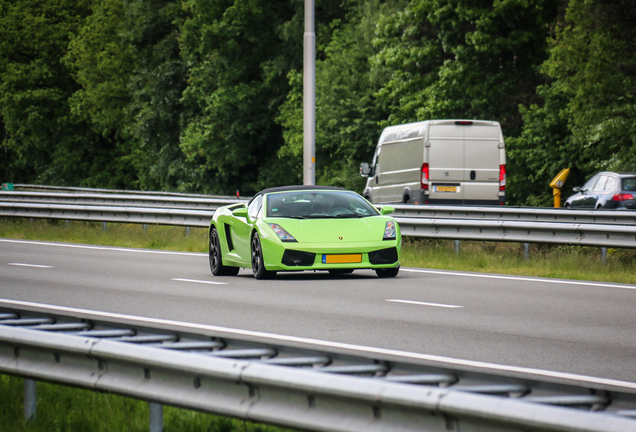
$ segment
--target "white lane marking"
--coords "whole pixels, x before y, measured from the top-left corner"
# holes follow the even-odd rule
[[[171,278],[171,280],[176,281],[188,282],[195,283],[207,284],[224,285],[228,284],[229,283],[223,282],[207,281],[201,280],[197,280],[178,278]]]
[[[564,280],[541,278],[507,276],[503,276],[480,274],[474,274],[446,271],[425,270],[415,269],[409,269],[401,268],[400,271],[419,273],[423,273],[471,277],[498,279],[511,280],[535,282],[560,284],[602,287],[636,290],[636,285],[619,285],[603,283],[599,283],[579,281]]]
[[[73,248],[83,249],[104,250],[138,253],[159,254],[175,255],[194,256],[206,256],[209,254],[205,253],[181,252],[143,249],[121,248],[102,246],[81,245],[61,243],[16,240],[6,239],[0,239],[0,242],[24,244],[28,244],[50,246]]]
[[[143,317],[69,307],[6,299],[0,299],[0,303],[18,306],[36,307],[42,309],[59,312],[80,313],[93,316],[97,319],[104,318],[124,319],[145,324],[156,324],[178,326],[187,329],[192,329],[226,333],[241,336],[245,336],[289,342],[308,344],[322,347],[344,349],[379,355],[389,355],[427,361],[441,362],[454,365],[465,366],[500,371],[530,374],[547,377],[578,381],[587,383],[613,386],[636,390],[636,382],[625,381],[531,368],[498,364],[404,351],[364,346],[359,345],[292,336],[274,334],[262,332],[183,322],[164,319]]]
[[[503,276],[483,274],[473,274],[448,271],[443,271],[401,268],[400,271],[407,272],[435,274],[483,278],[525,281],[560,284],[590,286],[625,289],[636,290],[636,285],[630,285],[628,284],[620,285],[579,281],[571,281],[543,278],[535,278],[516,276]],[[207,256],[207,253],[199,253],[155,250],[120,248],[104,246],[94,246],[47,242],[6,239],[0,239],[0,242],[63,247],[84,249],[105,250],[139,253],[175,255],[194,256]]]
[[[388,302],[392,302],[409,304],[420,305],[437,307],[448,308],[463,308],[463,306],[457,305],[440,304],[416,301],[405,300],[395,299],[389,299],[385,300]]]
[[[28,267],[39,268],[54,268],[54,266],[45,265],[41,265],[22,263],[7,263],[7,265],[18,266]]]

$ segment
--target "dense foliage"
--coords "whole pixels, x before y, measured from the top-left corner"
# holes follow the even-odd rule
[[[246,195],[263,187],[302,182],[302,44],[304,28],[304,0],[0,0],[0,173],[2,181],[152,190],[168,190],[231,194],[237,190]],[[487,119],[501,122],[508,146],[508,202],[515,204],[550,204],[549,181],[563,168],[573,168],[567,186],[574,186],[599,169],[636,170],[636,128],[633,122],[636,93],[636,13],[628,0],[316,0],[317,55],[316,86],[316,147],[318,183],[362,189],[358,165],[369,160],[380,131],[387,125],[438,118]]]

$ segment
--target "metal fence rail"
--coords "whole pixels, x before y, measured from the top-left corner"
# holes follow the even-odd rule
[[[152,208],[179,209],[214,210],[222,206],[233,204],[239,202],[247,202],[247,200],[229,197],[171,196],[132,194],[75,193],[25,192],[5,192],[0,192],[0,200],[7,202],[24,203],[22,204],[79,205],[90,206],[94,205],[103,206],[147,207]]]
[[[98,189],[64,188],[41,186],[15,185],[24,191],[0,192],[0,200],[12,202],[58,204],[95,205],[168,208],[182,208],[214,210],[220,206],[240,202],[246,202],[248,199],[225,196],[216,196],[194,195],[158,192],[124,191],[113,191]],[[542,222],[557,222],[583,224],[628,225],[636,225],[636,211],[612,210],[570,210],[566,209],[488,206],[406,205],[394,205],[397,217],[432,219],[453,219]]]
[[[542,222],[481,220],[429,219],[403,218],[397,215],[396,219],[401,229],[402,235],[417,237],[446,239],[488,241],[504,241],[513,242],[562,244],[588,246],[631,248],[636,248],[636,226]]]
[[[475,220],[442,218],[433,219],[427,218],[402,217],[397,213],[396,219],[400,226],[403,235],[416,237],[445,239],[564,244],[609,247],[636,248],[636,225],[566,223],[560,222],[509,221],[504,220],[480,219]],[[0,201],[0,216],[59,219],[64,220],[81,220],[101,222],[153,224],[173,225],[191,227],[207,227],[213,215],[214,210],[175,209],[140,207],[92,205],[46,204]]]
[[[325,431],[511,431],[636,432],[636,394],[606,385],[582,385],[576,382],[545,382],[532,377],[506,377],[468,370],[451,369],[442,365],[419,365],[255,342],[112,323],[100,320],[5,308],[0,311],[0,372],[118,394],[145,400],[244,419],[306,430]]]
[[[85,194],[89,193],[100,194],[112,194],[135,195],[163,196],[167,197],[202,198],[232,198],[225,196],[219,196],[199,194],[194,194],[173,192],[151,191],[123,190],[73,187],[57,186],[40,185],[18,184],[14,184],[14,190],[29,192],[62,193],[70,193]]]
[[[0,202],[0,216],[85,221],[123,223],[156,224],[195,227],[208,227],[214,211],[208,210],[168,209],[144,207],[109,206],[87,205],[41,204],[6,202]]]
[[[515,207],[493,206],[476,207],[470,206],[420,205],[393,205],[396,209],[396,216],[413,218],[446,219],[495,220],[499,221],[571,223],[584,224],[629,225],[636,225],[636,211],[622,210],[572,210],[568,209]]]

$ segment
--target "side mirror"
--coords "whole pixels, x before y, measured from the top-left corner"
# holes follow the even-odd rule
[[[394,212],[395,212],[395,208],[391,206],[382,206],[380,209],[381,214],[384,215],[390,214]]]
[[[368,178],[370,173],[369,163],[362,163],[360,166],[360,175],[363,177]]]
[[[240,207],[232,211],[233,216],[238,217],[244,217],[247,219],[248,214],[247,209],[246,207]]]
[[[581,191],[581,187],[575,187],[572,189],[574,192],[578,192],[577,193]]]

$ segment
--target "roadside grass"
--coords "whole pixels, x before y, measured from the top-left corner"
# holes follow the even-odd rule
[[[23,379],[7,375],[0,375],[0,432],[147,432],[149,428],[149,406],[146,402],[121,396],[42,382],[37,382],[37,414],[35,419],[25,422],[23,407]],[[168,406],[163,407],[163,432],[278,432],[290,430],[192,411]]]
[[[601,262],[600,248],[575,246],[530,244],[529,260],[524,259],[523,245],[519,243],[461,241],[459,255],[455,254],[454,241],[405,238],[403,243],[402,266],[409,267],[504,274],[554,278],[636,284],[636,249],[608,249],[606,265]],[[207,253],[207,228],[191,228],[187,236],[185,227],[148,225],[146,233],[139,224],[109,224],[105,232],[102,223],[46,220],[33,220],[18,218],[0,218],[0,238],[51,241],[112,246],[198,252]]]
[[[12,239],[51,241],[84,244],[153,249],[193,252],[207,252],[207,228],[191,228],[187,234],[185,227],[151,225],[147,225],[147,232],[143,231],[143,226],[139,224],[108,224],[105,231],[102,223],[94,222],[72,221],[67,222],[58,220],[36,219],[32,221],[22,218],[0,218],[0,237]]]
[[[459,255],[455,254],[454,241],[446,240],[426,240],[406,238],[403,245],[403,265],[409,267],[503,274],[536,277],[636,284],[636,250],[626,249],[608,249],[606,264],[602,262],[600,248],[576,246],[535,244],[530,245],[528,261],[524,256],[523,244],[519,243],[461,241]]]

